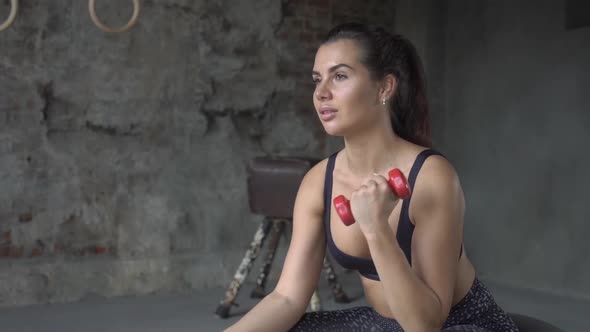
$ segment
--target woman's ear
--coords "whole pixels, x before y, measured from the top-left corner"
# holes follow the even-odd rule
[[[380,100],[390,100],[395,94],[397,87],[397,80],[393,74],[387,74],[382,81]]]

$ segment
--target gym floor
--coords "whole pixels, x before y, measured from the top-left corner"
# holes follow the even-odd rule
[[[197,290],[176,294],[160,294],[106,299],[102,298],[90,298],[74,303],[28,306],[24,307],[0,309],[0,324],[2,331],[13,332],[71,332],[75,331],[94,332],[103,331],[120,332],[163,332],[199,332],[220,331],[237,320],[255,304],[255,300],[249,299],[249,294],[252,288],[252,284],[246,284],[241,290],[237,301],[241,306],[233,308],[228,319],[220,319],[213,314],[224,293],[224,288],[216,288]],[[590,331],[589,301],[566,298],[517,289],[511,289],[486,282],[499,303],[508,311],[516,312],[545,320],[560,327],[567,332]],[[346,294],[354,300],[348,304],[335,304],[326,283],[322,280],[320,287],[323,308],[328,310],[353,306],[366,305],[362,295],[362,291],[353,273],[339,274]]]

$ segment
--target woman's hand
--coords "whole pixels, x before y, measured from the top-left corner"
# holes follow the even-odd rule
[[[355,191],[351,195],[350,203],[353,216],[358,223],[361,230],[365,236],[373,235],[383,229],[383,225],[388,227],[388,220],[393,210],[399,202],[399,198],[392,191],[385,177],[375,173],[370,177]]]

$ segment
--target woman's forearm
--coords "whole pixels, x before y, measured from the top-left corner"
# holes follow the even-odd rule
[[[393,314],[405,330],[418,331],[433,331],[441,328],[441,305],[435,293],[415,274],[398,244],[393,232],[389,227],[380,232],[367,238],[372,258],[375,263],[387,300],[388,305]]]
[[[275,290],[262,300],[235,324],[224,331],[227,332],[267,332],[265,331],[273,332],[286,331],[296,324],[304,313],[307,306],[304,304],[299,304],[294,302],[288,298],[279,294]]]

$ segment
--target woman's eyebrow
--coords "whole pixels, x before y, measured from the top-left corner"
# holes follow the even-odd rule
[[[335,71],[341,67],[345,67],[350,69],[354,71],[354,69],[350,66],[346,64],[342,63],[340,64],[335,65],[331,67],[330,67],[328,71],[331,73]],[[312,70],[312,74],[316,75],[320,75],[319,72],[318,72],[314,70],[313,72]]]

